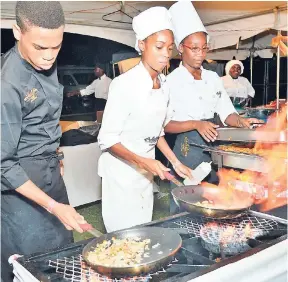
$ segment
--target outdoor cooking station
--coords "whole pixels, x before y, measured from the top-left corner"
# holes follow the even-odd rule
[[[98,273],[87,265],[81,255],[83,249],[92,239],[75,243],[64,247],[28,257],[21,257],[17,259],[18,263],[32,274],[40,282],[62,282],[66,281],[77,282],[150,282],[183,282],[190,281],[201,282],[205,281],[218,282],[246,282],[253,281],[262,282],[266,281],[281,282],[287,280],[287,247],[288,243],[287,236],[287,206],[272,210],[265,213],[258,212],[258,206],[252,206],[235,218],[212,218],[207,215],[186,212],[157,221],[145,224],[139,227],[157,227],[177,229],[182,239],[182,245],[169,265],[161,266],[160,270],[140,276],[120,278],[108,278]],[[277,144],[287,144],[287,132],[258,132],[254,129],[220,128],[218,132],[218,142],[226,144],[237,143],[241,146],[249,144],[253,147],[256,142],[263,142]],[[223,166],[231,167],[240,170],[249,170],[263,174],[267,172],[264,158],[256,155],[230,152],[207,146],[205,149],[211,153],[213,162],[217,163],[219,169]],[[230,229],[234,230],[235,240],[228,243],[219,240],[221,231]],[[244,231],[248,227],[252,229],[250,236],[245,236]],[[283,157],[283,165],[287,165],[287,158]],[[287,190],[284,196],[281,192],[281,197],[287,197]],[[244,182],[238,184],[243,188]],[[196,186],[190,186],[191,189],[196,189]],[[246,239],[241,242],[240,237]],[[30,282],[29,278],[23,282]],[[189,186],[182,187],[187,190]]]
[[[183,241],[181,249],[177,253],[170,265],[162,269],[156,273],[152,273],[141,277],[127,278],[125,282],[152,282],[159,281],[172,282],[197,281],[226,281],[225,279],[217,280],[222,274],[218,271],[225,270],[227,280],[231,273],[235,273],[231,268],[236,263],[253,258],[253,269],[257,269],[257,264],[263,259],[267,260],[264,269],[266,268],[269,261],[270,276],[273,271],[271,269],[271,263],[276,262],[278,274],[287,275],[287,271],[285,262],[287,243],[287,220],[261,213],[250,211],[246,215],[233,219],[218,220],[205,217],[198,217],[187,212],[149,223],[142,226],[148,226],[170,228],[179,228],[187,232],[181,235]],[[96,273],[85,265],[81,258],[81,253],[84,246],[93,239],[79,242],[58,249],[28,257],[22,257],[17,260],[25,269],[29,270],[31,274],[41,282],[51,281],[55,282],[70,281],[74,282],[83,281],[92,282],[97,281],[116,282],[125,281],[120,279],[111,279],[102,276]],[[251,227],[262,231],[267,234],[271,234],[281,230],[273,239],[270,238],[262,241],[254,240],[249,240],[249,249],[240,254],[232,256],[210,252],[204,247],[200,237],[200,231],[202,226],[207,225],[207,223],[212,223],[224,226],[232,226],[240,228],[244,225],[250,224]],[[277,256],[280,257],[284,250],[284,268],[279,270],[281,263],[274,258],[271,262],[269,257]],[[212,280],[206,277],[215,273]],[[267,281],[284,281],[282,280],[264,280]],[[269,255],[267,256],[267,250],[269,250]],[[253,281],[263,281],[257,279]],[[256,256],[260,256],[257,260]],[[239,264],[238,270],[241,268]]]

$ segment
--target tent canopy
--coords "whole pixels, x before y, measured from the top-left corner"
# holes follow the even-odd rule
[[[287,5],[285,1],[255,1],[247,2],[233,1],[229,2],[223,1],[192,1],[207,29],[211,38],[210,45],[211,49],[217,49],[238,44],[239,40],[245,40],[270,29],[287,31]],[[65,13],[67,25],[65,31],[73,33],[98,37],[112,40],[129,46],[134,47],[135,43],[135,36],[131,26],[132,18],[140,12],[152,6],[164,6],[169,8],[175,1],[131,1],[127,2],[113,1],[61,1]],[[1,2],[1,28],[11,28],[15,20],[15,1]],[[271,45],[267,38],[265,45]],[[262,52],[264,57],[271,54]],[[222,53],[227,51],[220,50]],[[230,57],[230,51],[228,51]]]

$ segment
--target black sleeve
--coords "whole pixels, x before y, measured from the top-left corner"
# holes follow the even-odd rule
[[[1,84],[1,191],[6,190],[15,189],[17,188],[29,180],[29,178],[24,170],[19,163],[19,159],[17,155],[18,145],[20,138],[21,133],[22,117],[21,102],[18,90],[10,84],[2,80]]]

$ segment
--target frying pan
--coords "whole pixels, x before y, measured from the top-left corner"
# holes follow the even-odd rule
[[[90,231],[86,228],[91,234],[99,236],[87,244],[82,251],[82,256],[86,263],[98,273],[113,278],[118,278],[144,275],[153,272],[155,272],[163,267],[168,265],[173,259],[179,249],[181,248],[182,242],[181,236],[175,231],[168,228],[152,227],[145,227],[141,228],[130,229],[109,233],[99,237],[100,233],[94,229]],[[105,240],[111,240],[113,237],[117,239],[136,238],[134,237],[141,238],[141,240],[150,239],[151,243],[149,245],[149,257],[144,257],[141,263],[129,266],[130,267],[114,267],[98,264],[96,264],[88,259],[88,254],[96,248],[97,244],[101,244]]]
[[[238,204],[237,208],[232,205],[225,208],[215,208],[200,206],[196,205],[197,202],[207,201],[207,195],[209,196],[209,200],[216,200],[214,201],[216,204],[219,199],[223,198],[223,194],[220,187],[215,188],[213,187],[208,187],[197,185],[187,186],[174,188],[171,192],[176,203],[183,209],[189,212],[195,213],[209,217],[223,219],[235,218],[240,216],[246,213],[249,208],[253,205],[254,200],[250,193],[242,191],[234,190],[231,193],[231,199],[241,199],[241,205]]]

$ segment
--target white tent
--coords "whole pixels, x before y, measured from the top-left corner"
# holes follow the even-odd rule
[[[211,37],[210,45],[212,49],[217,49],[238,44],[240,38],[244,40],[271,29],[287,31],[287,5],[285,1],[249,1],[251,2],[239,1],[192,1],[205,25]],[[67,23],[66,28],[66,32],[92,36],[108,39],[134,47],[135,41],[135,37],[131,27],[132,18],[141,11],[153,6],[166,6],[168,9],[175,1],[130,1],[126,2],[114,1],[62,1]],[[1,28],[10,28],[15,21],[15,1],[1,1]],[[250,51],[242,52],[220,50],[219,52],[211,53],[210,58],[217,59],[231,59],[231,54],[234,53],[239,57],[246,58]],[[272,57],[271,51],[264,51],[258,53],[265,57]],[[265,47],[269,46],[270,42],[266,40]]]

